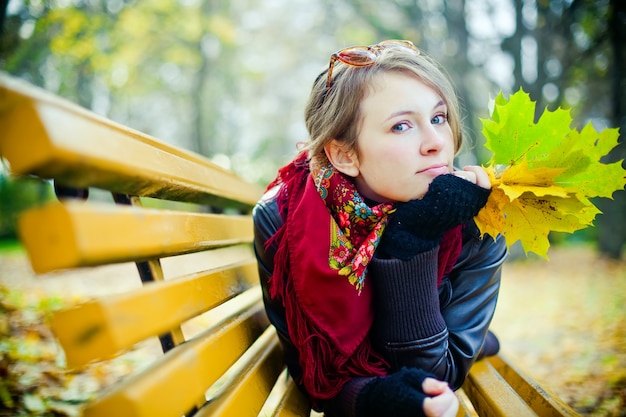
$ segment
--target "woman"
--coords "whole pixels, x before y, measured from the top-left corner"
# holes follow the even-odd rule
[[[407,41],[386,41],[373,46],[347,48],[331,56],[330,67],[315,80],[305,115],[309,138],[300,154],[280,172],[254,210],[255,245],[267,313],[281,340],[290,373],[317,410],[323,410],[327,416],[454,416],[459,404],[452,390],[461,386],[473,362],[483,355],[497,353],[497,338],[487,331],[495,309],[502,264],[507,253],[503,239],[481,238],[472,219],[485,204],[491,190],[487,173],[477,165],[455,170],[452,162],[463,141],[458,102],[450,81],[438,65]]]

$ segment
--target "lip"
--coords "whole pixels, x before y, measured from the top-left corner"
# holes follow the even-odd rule
[[[431,166],[417,172],[419,174],[425,174],[435,176],[447,174],[449,172],[447,164],[436,164]]]

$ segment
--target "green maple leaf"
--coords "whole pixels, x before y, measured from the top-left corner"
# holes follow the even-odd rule
[[[501,92],[496,99],[491,119],[482,119],[486,147],[494,153],[486,168],[491,180],[493,191],[486,205],[476,218],[476,222],[482,234],[504,234],[508,247],[519,240],[526,252],[532,251],[546,258],[549,245],[548,235],[552,231],[573,232],[592,225],[595,216],[601,212],[589,199],[595,197],[611,198],[614,191],[623,190],[626,185],[626,177],[621,161],[608,164],[600,162],[618,143],[618,129],[606,129],[598,133],[590,123],[580,131],[571,128],[572,121],[570,112],[560,108],[554,111],[545,111],[535,123],[535,104],[525,92],[521,89],[506,100]]]
[[[531,101],[529,95],[521,90],[510,96],[508,102],[501,92],[495,100],[495,105],[491,120],[481,119],[483,126],[483,133],[486,139],[486,147],[494,153],[489,164],[510,166],[520,162],[522,158],[526,158],[532,168],[535,160],[543,158],[551,143],[564,137],[571,131],[571,119],[568,112],[560,109],[553,113],[547,112],[535,124],[535,103]]]
[[[587,124],[580,133],[574,129],[568,136],[568,142],[561,148],[557,148],[548,160],[557,159],[556,155],[563,156],[562,166],[567,168],[560,176],[555,179],[556,183],[563,187],[588,197],[598,197],[611,198],[614,191],[624,188],[624,172],[621,161],[609,164],[600,163],[601,158],[607,155],[618,143],[618,129],[606,129],[598,133],[591,124]]]

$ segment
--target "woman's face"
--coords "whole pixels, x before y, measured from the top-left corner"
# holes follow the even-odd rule
[[[452,172],[455,149],[453,135],[447,119],[447,107],[442,98],[436,91],[423,83],[415,76],[397,72],[380,74],[373,87],[361,102],[362,123],[357,140],[359,152],[355,162],[358,174],[354,175],[356,186],[360,193],[369,199],[379,202],[405,201],[423,197],[432,181],[436,176]]]

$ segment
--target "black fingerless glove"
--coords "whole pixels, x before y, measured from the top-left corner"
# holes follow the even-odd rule
[[[357,417],[377,417],[386,415],[400,417],[412,417],[425,416],[423,409],[423,402],[428,396],[422,391],[422,383],[426,377],[433,376],[419,369],[404,367],[397,372],[384,377],[377,377],[366,385],[358,395],[355,409]]]
[[[438,245],[444,232],[458,225],[466,223],[475,217],[486,203],[491,191],[452,174],[437,176],[432,182],[423,198],[397,204],[397,208],[383,234],[379,248],[379,253],[382,257],[395,258],[407,260],[419,253],[427,251]]]

